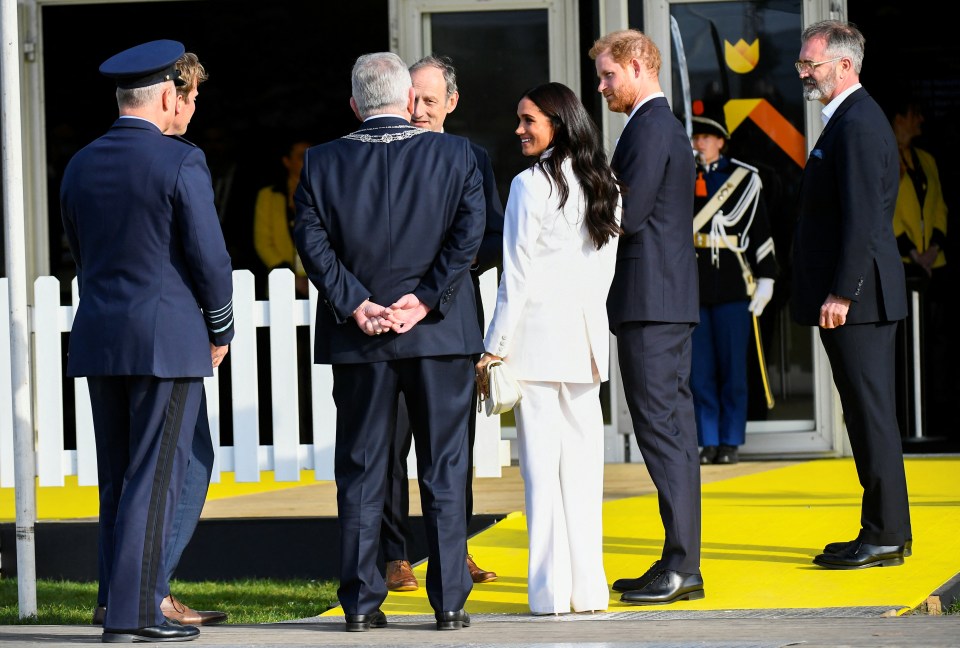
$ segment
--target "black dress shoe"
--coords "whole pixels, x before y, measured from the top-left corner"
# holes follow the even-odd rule
[[[644,574],[637,578],[629,579],[625,578],[616,580],[612,586],[613,590],[621,593],[634,590],[638,590],[642,588],[657,576],[661,570],[660,565],[660,560],[654,562],[648,570]]]
[[[193,640],[199,636],[199,629],[190,625],[181,625],[174,622],[165,621],[161,625],[132,629],[104,629],[102,637],[102,643],[164,642],[185,641]]]
[[[721,445],[718,450],[714,463],[724,465],[737,464],[739,460],[738,455],[738,448],[734,446]]]
[[[469,627],[471,622],[469,615],[464,609],[456,611],[444,611],[435,614],[438,630],[458,630],[464,627]]]
[[[829,569],[843,570],[858,569],[877,566],[896,566],[904,564],[904,545],[874,545],[856,541],[838,552],[834,553],[823,553],[814,558],[813,562],[819,566]]]
[[[676,571],[664,569],[658,573],[656,577],[640,589],[623,593],[620,600],[626,603],[637,605],[667,604],[677,600],[692,600],[701,599],[705,596],[702,578],[700,574],[684,574]]]
[[[859,542],[859,538],[850,541],[829,543],[824,547],[823,552],[825,554],[836,554]],[[903,557],[912,557],[912,539],[907,539],[904,544]]]
[[[354,615],[350,614],[345,614],[346,627],[346,631],[351,632],[360,632],[367,631],[372,628],[382,628],[387,626],[387,620],[385,615],[379,608],[370,614],[358,614]]]
[[[92,624],[95,625],[102,626],[104,622],[106,613],[106,606],[97,606],[93,613],[92,620]]]
[[[704,446],[700,452],[699,459],[701,465],[708,465],[714,462],[718,452],[717,446]]]

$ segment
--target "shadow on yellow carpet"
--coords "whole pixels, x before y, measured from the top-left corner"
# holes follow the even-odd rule
[[[707,597],[697,601],[682,601],[663,606],[641,607],[622,604],[617,593],[611,593],[609,612],[668,610],[756,610],[882,607],[899,614],[919,606],[930,594],[960,571],[960,502],[955,479],[960,470],[960,457],[905,459],[914,539],[913,555],[903,566],[843,571],[823,570],[810,562],[827,542],[852,539],[859,529],[861,491],[852,459],[822,459],[703,485],[702,499],[702,572]],[[524,515],[514,514],[470,539],[468,548],[482,567],[498,572],[498,581],[474,586],[465,609],[472,613],[528,613],[526,590],[527,539]],[[604,563],[608,584],[617,578],[640,576],[659,556],[663,535],[655,494],[611,501],[604,504]],[[388,615],[431,614],[424,587],[427,562],[414,567],[421,586],[417,592],[389,594],[382,610]],[[341,615],[343,609],[336,607],[322,616]]]

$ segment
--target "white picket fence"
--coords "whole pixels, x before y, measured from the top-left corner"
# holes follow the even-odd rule
[[[275,481],[299,482],[302,470],[313,470],[316,480],[333,480],[336,409],[332,397],[332,374],[330,366],[311,364],[310,382],[313,426],[313,443],[300,443],[299,394],[297,363],[297,327],[309,326],[311,360],[318,292],[311,285],[309,299],[296,299],[293,272],[282,268],[269,274],[269,301],[255,299],[254,277],[248,269],[233,272],[236,335],[230,347],[231,402],[222,402],[217,375],[205,380],[210,428],[216,455],[212,480],[219,483],[222,472],[233,472],[236,482],[259,482],[262,471],[273,471]],[[47,275],[36,279],[30,317],[34,397],[34,423],[39,486],[63,486],[66,475],[76,475],[79,485],[97,485],[95,442],[86,379],[74,379],[74,415],[76,423],[76,450],[64,448],[64,390],[62,333],[70,330],[78,300],[76,279],[72,287],[72,305],[62,307],[60,281]],[[0,487],[14,486],[13,419],[10,348],[8,342],[0,344]],[[509,440],[502,440],[499,417],[478,416],[474,458],[477,477],[499,477],[501,466],[510,464]],[[257,327],[269,327],[270,375],[272,414],[272,445],[261,445],[259,424]],[[8,280],[0,278],[0,340],[10,341]],[[481,291],[489,318],[495,302],[496,276],[492,271],[481,277]],[[232,408],[233,446],[220,445],[222,408]],[[417,474],[413,449],[408,460],[411,476]]]

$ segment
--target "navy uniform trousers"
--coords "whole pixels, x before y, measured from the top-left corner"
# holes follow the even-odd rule
[[[201,390],[201,400],[185,478],[174,516],[165,556],[165,575],[167,582],[172,580],[181,557],[197,526],[205,502],[212,473],[215,455],[210,432],[206,404],[205,391]],[[97,605],[106,607],[109,589],[109,570],[101,558],[98,565],[99,581]]]
[[[169,593],[164,552],[171,528],[191,450],[203,392],[202,378],[160,378],[149,376],[90,376],[88,380],[96,440],[100,494],[100,572],[108,584],[106,628],[127,629],[159,625],[165,621],[156,602]],[[112,485],[122,485],[119,493]]]
[[[379,607],[388,594],[377,560],[384,500],[393,439],[396,432],[399,393],[406,399],[416,449],[424,524],[431,559],[427,570],[426,587],[429,603],[437,612],[462,610],[473,584],[466,567],[464,487],[468,472],[468,424],[465,415],[474,391],[474,361],[472,356],[443,356],[402,359],[380,362],[333,365],[333,395],[337,410],[335,465],[340,528],[341,557],[339,599],[346,614],[370,614]],[[458,566],[445,572],[440,565]]]

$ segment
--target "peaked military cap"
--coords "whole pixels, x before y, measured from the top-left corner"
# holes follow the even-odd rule
[[[117,88],[130,89],[148,86],[172,80],[178,86],[186,85],[175,65],[180,56],[184,54],[185,48],[181,42],[170,40],[155,40],[125,50],[111,57],[102,63],[99,69],[100,73],[116,80]]]
[[[721,114],[709,116],[705,115],[694,116],[691,118],[692,124],[692,135],[705,134],[714,135],[729,140],[730,136],[725,126],[725,120]]]

